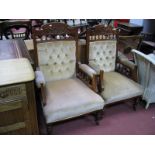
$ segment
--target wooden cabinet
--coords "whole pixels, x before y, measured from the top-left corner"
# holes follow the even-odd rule
[[[24,69],[25,65],[24,64],[28,63],[30,62],[23,57],[17,58],[16,56],[16,59],[9,57],[9,59],[2,59],[1,54],[0,57],[0,66],[3,66],[3,68],[0,68],[0,74],[2,75],[0,78],[0,134],[38,134],[38,126],[36,110],[36,105],[34,89],[34,73],[32,68],[30,64],[26,66],[30,68]],[[7,70],[5,70],[5,65],[10,64],[12,62],[11,64],[16,64],[10,66],[6,66]],[[12,72],[18,67],[16,65],[21,66],[16,70],[16,73]],[[21,74],[23,74],[28,78],[23,79]],[[0,45],[4,45],[1,41]],[[11,49],[10,47],[10,52],[13,53]],[[22,78],[24,81],[20,80]],[[18,48],[21,46],[17,46]],[[9,53],[7,54],[5,55],[9,55]],[[24,70],[26,71],[24,74]],[[5,74],[7,77],[5,78]],[[9,43],[10,45],[10,40]],[[4,78],[6,79],[5,81]],[[19,83],[18,81],[19,78]]]

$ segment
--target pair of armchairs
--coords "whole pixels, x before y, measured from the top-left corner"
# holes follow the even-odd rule
[[[58,122],[86,114],[92,113],[95,117],[96,124],[99,124],[99,120],[102,118],[101,116],[104,106],[110,104],[118,102],[124,100],[134,98],[138,98],[142,95],[143,91],[142,87],[140,85],[115,71],[117,51],[117,35],[115,31],[110,27],[99,26],[93,29],[87,31],[87,55],[88,65],[79,63],[78,46],[78,34],[77,29],[68,26],[62,23],[50,23],[45,25],[44,25],[38,30],[33,29],[33,37],[35,54],[36,74],[36,81],[38,88],[40,88],[43,106],[43,111],[45,116],[46,122],[48,126],[57,122]]]

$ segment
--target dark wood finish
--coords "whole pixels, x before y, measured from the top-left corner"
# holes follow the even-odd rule
[[[35,82],[31,81],[30,82],[26,82],[13,84],[10,85],[0,86],[0,134],[38,134],[38,125],[36,111],[36,106],[34,88],[34,83]],[[12,59],[19,59],[24,57],[29,58],[28,53],[26,50],[25,44],[24,44],[23,40],[7,40],[5,41],[0,41],[0,62],[1,60]]]

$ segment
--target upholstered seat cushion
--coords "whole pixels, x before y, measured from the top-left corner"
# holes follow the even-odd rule
[[[104,90],[101,95],[102,95],[103,99],[105,99],[105,104],[107,104],[127,99],[138,96],[143,94],[143,90],[142,86],[130,79],[124,76],[119,73],[115,72],[105,72],[104,75]]]
[[[83,82],[78,79],[67,79],[65,80],[60,80],[49,82],[46,83],[46,87],[47,101],[45,106],[44,107],[44,113],[46,117],[46,122],[49,123],[55,122],[78,116],[84,114],[98,110],[103,109],[104,105],[104,102],[102,98],[86,86]]]

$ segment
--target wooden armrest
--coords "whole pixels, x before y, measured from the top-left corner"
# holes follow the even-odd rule
[[[98,90],[100,94],[104,89],[104,71],[102,70],[100,70],[100,73],[98,77]]]
[[[78,63],[78,70],[77,77],[80,79],[89,87],[94,91],[97,92],[97,75],[95,71],[89,66],[85,64]]]
[[[79,64],[79,69],[84,72],[86,72],[84,73],[91,77],[94,77],[92,76],[97,75],[96,71],[89,66],[85,64]]]
[[[41,85],[41,89],[40,87],[41,91],[41,95],[43,107],[44,106],[46,105],[46,98],[45,87],[42,83]]]

